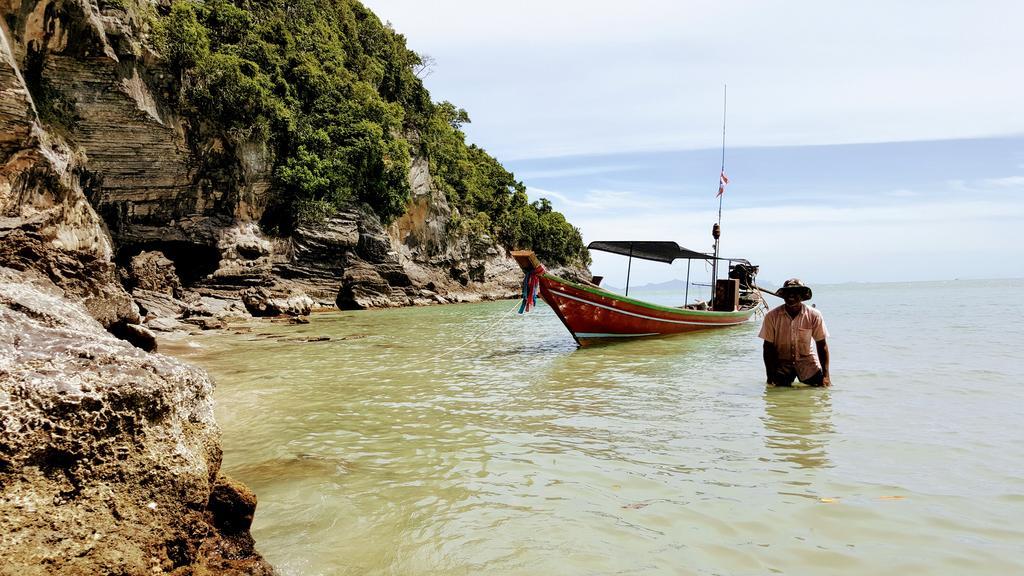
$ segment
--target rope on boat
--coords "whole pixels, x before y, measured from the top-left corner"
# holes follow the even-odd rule
[[[755,316],[764,316],[770,309],[769,305],[759,290],[755,290],[758,296],[759,302],[755,310]]]
[[[482,330],[482,331],[460,345],[444,352],[430,357],[404,364],[403,368],[414,366],[439,359],[449,355],[468,346],[482,337],[492,332],[510,316],[520,308],[520,303],[517,302],[513,307],[503,314],[496,320]],[[355,377],[390,369],[390,368],[378,368],[345,375],[348,377]]]
[[[779,296],[774,292],[769,291],[753,284],[751,284],[753,291],[757,294],[759,301],[755,314],[759,316],[762,316],[772,309],[764,297],[764,293],[767,292],[772,295]]]

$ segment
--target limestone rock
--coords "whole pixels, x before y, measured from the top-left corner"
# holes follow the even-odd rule
[[[217,231],[217,250],[219,257],[216,269],[210,274],[195,284],[196,289],[205,294],[226,298],[230,297],[239,298],[238,291],[253,287],[263,287],[273,285],[275,281],[273,274],[273,243],[261,233],[258,226],[252,222],[235,222],[227,227]]]
[[[272,244],[260,231],[256,223],[252,222],[240,222],[222,231],[218,245],[223,259],[254,260],[269,256],[272,252]]]
[[[313,300],[301,292],[287,291],[283,289],[271,290],[262,287],[247,290],[242,293],[243,302],[249,312],[254,316],[278,316],[282,315],[295,316],[305,316],[309,314],[313,305]]]
[[[392,306],[391,295],[391,286],[381,275],[375,266],[361,261],[353,261],[345,270],[342,280],[342,286],[337,295],[336,304],[342,310],[372,308]]]
[[[140,308],[140,313],[144,315],[148,321],[153,318],[179,318],[190,308],[186,302],[176,299],[165,291],[156,291],[140,289],[132,290],[132,296]]]
[[[196,326],[203,330],[210,330],[226,328],[227,324],[224,320],[217,318],[206,316],[192,316],[184,319],[183,322],[184,323]]]
[[[128,265],[124,270],[124,284],[130,290],[136,289],[161,293],[171,296],[180,296],[182,292],[182,286],[172,261],[165,257],[164,253],[157,251],[143,252],[133,257]]]
[[[333,305],[341,283],[346,264],[347,254],[351,253],[359,243],[359,213],[355,211],[338,213],[318,226],[299,226],[290,240],[288,248],[283,251],[282,261],[274,265],[274,273],[289,281],[323,306]]]
[[[132,344],[137,347],[148,352],[156,352],[158,345],[155,335],[147,328],[138,324],[119,324],[109,330],[113,335]]]
[[[382,263],[397,262],[397,255],[391,248],[391,244],[390,239],[381,231],[371,230],[360,233],[359,243],[357,253],[364,259],[369,262],[376,263]]]
[[[149,330],[161,332],[174,332],[181,329],[181,323],[171,318],[157,317],[158,318],[147,319],[145,325]]]
[[[409,177],[412,197],[406,212],[388,227],[387,233],[393,240],[401,259],[414,261],[426,262],[447,253],[450,242],[447,227],[452,211],[443,192],[432,185],[427,157],[415,156],[412,161]]]
[[[27,89],[20,77],[20,72],[14,65],[16,56],[10,52],[10,43],[0,41],[0,86],[5,87],[0,92],[0,157],[5,158],[26,147],[33,129],[33,118],[32,103]]]
[[[95,319],[108,328],[121,324],[137,324],[140,320],[137,308],[131,298],[116,280],[115,266],[111,263],[86,252],[72,252],[60,249],[47,242],[40,233],[19,228],[6,233],[0,232],[0,265],[21,271],[34,270],[46,276],[55,284],[61,288],[69,299],[80,301]]]
[[[221,457],[212,403],[213,383],[203,371],[162,355],[149,354],[107,333],[80,305],[64,299],[62,290],[42,276],[0,267],[0,541],[0,574],[72,574],[85,576],[183,571],[208,574],[272,574],[272,570],[255,552],[246,528],[251,520],[251,505],[216,486]]]
[[[212,513],[215,526],[224,533],[231,534],[245,533],[250,529],[257,506],[257,499],[255,494],[244,485],[224,475],[217,478],[210,495],[208,508]]]
[[[206,296],[202,296],[196,302],[190,303],[190,307],[185,314],[189,316],[196,316],[201,315],[210,316],[227,321],[236,319],[249,318],[250,316],[243,304],[239,300],[232,298],[221,298]]]

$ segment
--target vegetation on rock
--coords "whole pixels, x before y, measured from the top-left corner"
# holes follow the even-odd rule
[[[490,235],[508,248],[531,248],[551,263],[590,263],[579,232],[545,200],[529,203],[523,184],[481,148],[466,144],[461,126],[470,120],[466,112],[447,102],[434,103],[415,72],[430,62],[407,47],[404,39],[356,0],[176,0],[155,23],[158,48],[180,80],[180,105],[207,130],[227,139],[265,142],[274,153],[275,163],[272,204],[267,212],[269,224],[286,230],[301,222],[317,221],[354,201],[369,204],[385,223],[404,213],[411,194],[407,176],[413,153],[427,156],[436,187],[443,190],[455,211],[451,224],[454,233]]]

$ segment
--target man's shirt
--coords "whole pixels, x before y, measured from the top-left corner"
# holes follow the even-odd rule
[[[795,366],[798,378],[802,381],[814,376],[822,368],[817,355],[815,342],[826,339],[828,335],[822,315],[818,310],[805,305],[795,317],[791,318],[785,309],[785,305],[780,305],[765,315],[759,337],[773,344],[777,350],[779,362],[783,366]]]

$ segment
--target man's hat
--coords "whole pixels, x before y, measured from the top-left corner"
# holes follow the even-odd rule
[[[811,288],[807,286],[798,278],[792,278],[785,281],[782,287],[778,291],[779,294],[784,296],[786,292],[793,291],[797,292],[802,301],[810,300],[812,297],[812,292]]]

